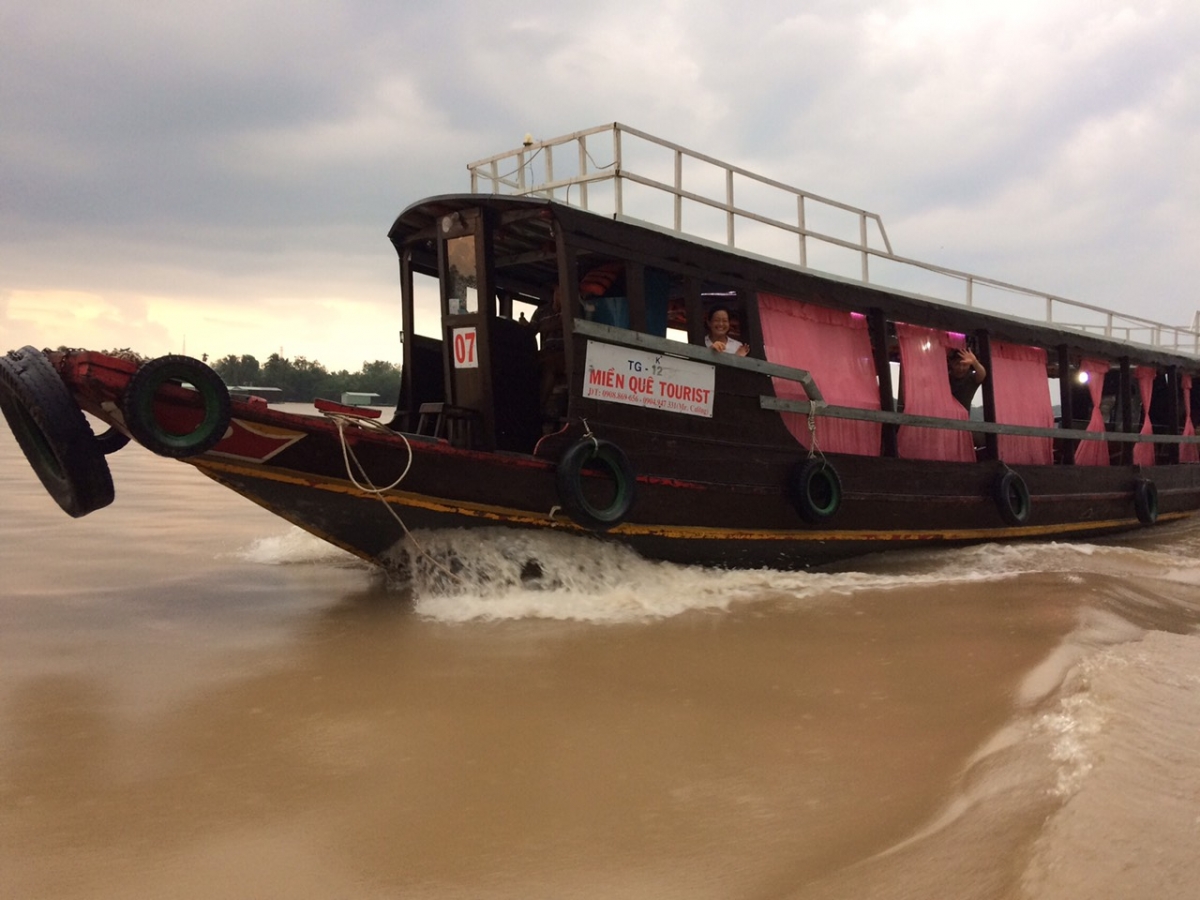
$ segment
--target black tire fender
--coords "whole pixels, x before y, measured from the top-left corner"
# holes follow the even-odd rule
[[[557,491],[562,508],[575,523],[591,530],[603,532],[619,524],[626,518],[636,499],[636,475],[625,453],[614,443],[592,437],[585,437],[567,449],[559,460],[556,470]],[[589,500],[583,489],[584,470],[589,468],[606,474],[614,483],[613,497],[609,505],[601,507]]]
[[[55,368],[42,352],[30,345],[0,357],[0,407],[21,449],[48,493],[68,515],[78,518],[110,504],[115,496],[110,470],[90,425]]]
[[[1024,480],[1018,473],[1008,470],[996,476],[993,491],[994,499],[1001,516],[1008,525],[1021,526],[1026,524],[1030,517],[1032,506],[1028,488]]]
[[[179,459],[203,454],[223,439],[229,427],[231,408],[228,390],[221,377],[200,360],[180,355],[168,355],[150,361],[142,365],[129,382],[121,403],[127,429],[137,441],[158,455]],[[198,395],[202,412],[201,420],[192,430],[178,433],[164,426],[156,417],[155,398],[164,383],[186,383],[193,387]]]
[[[839,475],[832,464],[822,459],[812,458],[795,465],[789,475],[788,492],[791,501],[802,518],[813,524],[821,523],[831,518],[838,512],[842,499],[842,487]]]
[[[100,434],[96,435],[96,441],[102,453],[108,455],[118,451],[128,444],[130,439],[126,434],[119,430],[115,426],[111,426]]]
[[[1134,491],[1134,504],[1136,516],[1141,523],[1148,526],[1155,524],[1159,514],[1158,501],[1158,492],[1156,484],[1151,479],[1143,478],[1136,481]]]

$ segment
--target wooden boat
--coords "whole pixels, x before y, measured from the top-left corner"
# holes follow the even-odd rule
[[[617,123],[520,148],[471,165],[472,191],[423,199],[402,211],[388,234],[399,256],[403,326],[401,399],[389,422],[326,402],[323,415],[299,415],[233,398],[208,366],[180,355],[144,362],[79,350],[15,350],[0,360],[0,402],[17,438],[52,497],[71,515],[85,515],[111,502],[114,493],[105,457],[130,437],[157,453],[180,460],[313,534],[382,566],[403,566],[408,534],[419,530],[489,526],[556,530],[624,542],[646,557],[710,565],[804,567],[883,549],[1019,539],[1084,538],[1181,519],[1200,507],[1200,481],[1191,379],[1200,368],[1200,330],[1165,325],[897,256],[877,215],[786,186]],[[969,348],[983,377],[972,416],[953,396],[946,359]],[[745,356],[706,346],[706,320],[722,307]],[[635,146],[661,154],[639,171]],[[96,438],[80,409],[110,427]],[[701,187],[683,183],[696,170]]]

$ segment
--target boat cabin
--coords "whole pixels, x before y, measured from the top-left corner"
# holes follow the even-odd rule
[[[394,428],[442,438],[463,449],[533,454],[543,437],[573,421],[604,428],[640,459],[638,471],[679,470],[685,448],[697,477],[706,465],[729,465],[731,445],[888,458],[1037,465],[1146,465],[1197,461],[1193,424],[1200,410],[1190,386],[1200,367],[1200,333],[1129,317],[960,272],[914,263],[966,289],[959,299],[881,282],[874,270],[909,261],[893,254],[879,217],[736,169],[617,124],[531,146],[472,165],[473,179],[490,179],[493,191],[433,197],[406,208],[388,234],[400,257],[404,332],[402,390]],[[619,156],[634,137],[661,147],[676,160],[671,182],[633,176]],[[784,192],[798,214],[790,220],[755,212],[735,201],[734,177]],[[621,178],[661,189],[675,207],[662,223],[637,215]],[[721,167],[728,189],[705,201],[680,183],[685,160]],[[579,170],[564,178],[530,178],[531,158],[578,145]],[[753,225],[783,232],[796,258],[754,251],[737,243]],[[843,238],[821,231],[805,217],[822,204],[849,215],[860,233]],[[684,228],[685,201],[717,214],[719,227],[706,231]],[[603,175],[588,167],[598,140],[605,145],[611,131],[618,165]],[[614,212],[588,208],[600,177],[616,178]],[[709,345],[712,313],[726,322],[735,352],[718,352]],[[817,269],[816,245],[840,250],[852,265]],[[955,385],[950,369],[966,350],[968,383]],[[499,176],[499,164],[511,159],[521,177]],[[1018,300],[1044,315],[1014,315]]]

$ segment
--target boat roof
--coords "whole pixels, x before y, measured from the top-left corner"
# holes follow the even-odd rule
[[[785,294],[787,285],[819,280],[823,298],[855,309],[880,308],[891,318],[923,322],[957,331],[986,328],[1013,340],[1052,346],[1067,341],[1080,350],[1175,364],[1200,360],[1200,328],[1176,326],[896,255],[879,215],[778,182],[614,122],[545,141],[526,140],[522,147],[469,164],[472,192],[433,196],[412,204],[399,215],[388,234],[397,249],[418,233],[431,231],[442,216],[471,209],[489,209],[503,225],[504,256],[523,261],[542,276],[552,273],[557,261],[548,250],[546,219],[558,222],[568,231],[673,260],[683,244],[732,257],[755,266],[755,278]],[[644,153],[646,145],[663,156],[657,159]],[[700,184],[684,183],[685,172]]]

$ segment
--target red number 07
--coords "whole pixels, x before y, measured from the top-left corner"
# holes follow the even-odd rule
[[[455,329],[453,336],[453,343],[455,363],[455,367],[478,367],[476,356],[476,333],[475,328],[471,328]]]

